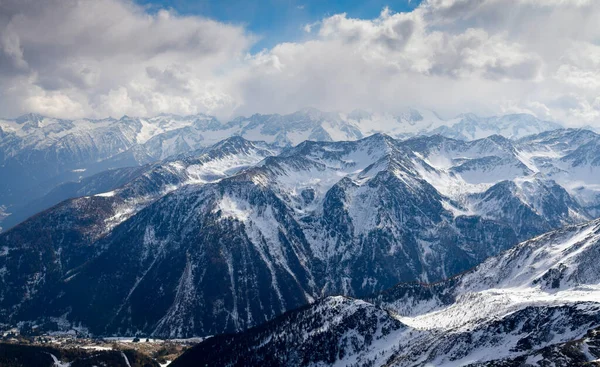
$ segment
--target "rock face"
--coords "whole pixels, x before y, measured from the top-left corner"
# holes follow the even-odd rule
[[[100,260],[100,256],[108,249],[101,242],[112,235],[116,228],[133,217],[158,200],[179,187],[213,182],[257,162],[274,153],[259,143],[251,143],[240,138],[232,138],[218,144],[196,156],[148,166],[136,171],[131,180],[116,190],[66,201],[31,218],[22,224],[0,236],[0,270],[2,285],[0,295],[4,320],[18,311],[37,317],[39,300],[44,299],[49,306],[67,295],[65,287],[85,268]],[[94,192],[94,180],[103,181],[104,175],[90,178],[90,190]],[[63,306],[72,309],[81,297],[75,296],[74,304]],[[120,263],[123,255],[118,253],[116,263]],[[94,293],[89,284],[82,287]],[[129,248],[129,243],[124,243],[120,249]],[[145,244],[153,241],[148,236]],[[112,272],[107,268],[102,271]],[[72,289],[76,293],[81,290]]]
[[[306,109],[287,115],[256,115],[238,118],[223,124],[210,115],[179,116],[166,114],[148,118],[123,117],[119,119],[108,118],[101,120],[63,120],[30,114],[14,119],[0,119],[0,205],[4,207],[0,225],[7,229],[36,213],[35,209],[47,209],[43,196],[65,182],[77,181],[108,169],[139,166],[207,147],[231,136],[241,136],[249,140],[262,141],[281,147],[296,145],[306,140],[327,141],[355,140],[377,133],[387,133],[396,137],[407,137],[419,134],[441,134],[455,138],[482,138],[494,134],[502,134],[511,138],[521,137],[526,133],[540,132],[558,128],[556,124],[538,120],[528,115],[510,115],[492,118],[482,118],[472,115],[464,115],[452,120],[443,120],[433,113],[426,111],[412,111],[396,116],[383,116],[357,112],[347,115],[336,113],[326,113],[313,109]]]
[[[561,226],[590,220],[596,207],[600,175],[577,176],[576,185],[569,181],[569,170],[597,169],[592,160],[576,165],[569,157],[599,137],[591,132],[578,137],[570,129],[515,141],[498,136],[467,142],[436,136],[401,141],[379,134],[351,142],[307,142],[280,151],[264,143],[250,142],[238,136],[191,155],[162,161],[127,173],[130,181],[116,189],[99,194],[95,189],[106,187],[104,174],[90,178],[82,188],[87,196],[63,202],[0,235],[0,322],[33,321],[87,327],[93,334],[150,335],[169,337],[203,336],[243,330],[330,294],[362,297],[385,290],[399,282],[435,282],[467,270],[523,240]],[[418,294],[430,291],[415,289]]]
[[[600,325],[600,271],[596,263],[600,257],[600,219],[585,224],[563,228],[522,243],[484,262],[473,270],[446,281],[434,284],[401,284],[381,294],[362,300],[339,297],[330,297],[309,306],[288,313],[270,322],[242,333],[211,338],[191,349],[174,362],[173,366],[211,365],[320,366],[334,365],[403,366],[500,366],[537,365],[578,366],[600,358],[597,329]]]

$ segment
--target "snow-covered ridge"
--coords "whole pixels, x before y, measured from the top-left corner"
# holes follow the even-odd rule
[[[270,323],[238,335],[202,343],[182,356],[174,365],[179,367],[214,361],[224,364],[247,361],[269,360],[284,364],[299,357],[297,366],[342,366],[353,365],[390,366],[460,366],[489,364],[496,366],[511,366],[510,361],[521,358],[532,366],[542,362],[564,367],[594,361],[600,357],[600,349],[587,347],[600,324],[600,273],[596,264],[600,256],[600,219],[583,224],[568,227],[539,236],[486,261],[475,269],[451,280],[431,285],[401,285],[368,302],[340,297],[330,297],[307,308],[293,311]],[[542,353],[548,347],[578,340],[582,351],[570,350],[572,360]],[[296,355],[291,352],[291,346],[299,343],[304,347]],[[330,354],[321,352],[322,344],[334,352]],[[369,325],[357,323],[356,318]],[[370,314],[379,314],[371,319]]]
[[[430,311],[412,312],[411,316],[397,316],[398,320],[417,330],[442,332],[450,334],[474,333],[478,330],[485,330],[485,325],[497,323],[527,309],[536,308],[558,309],[566,307],[584,315],[592,315],[600,310],[600,272],[596,264],[600,256],[600,219],[585,224],[569,227],[545,234],[520,244],[509,250],[484,262],[472,271],[459,277],[459,282],[447,284],[455,301],[448,305],[441,303]],[[515,351],[524,333],[501,335],[499,340],[487,341],[482,346],[475,342],[473,346],[463,345],[472,349],[456,362],[451,353],[445,355],[440,352],[443,343],[431,343],[429,360],[436,365],[460,365],[466,362],[472,363],[518,355]],[[554,330],[549,338],[538,341],[537,348],[578,338],[591,328],[600,325],[600,317],[591,323],[583,325],[564,323],[565,330]],[[387,308],[393,310],[404,302],[402,298],[387,304]],[[423,302],[424,311],[431,307],[431,300]],[[418,311],[420,302],[412,306]],[[573,315],[562,315],[567,319]],[[486,340],[479,335],[478,340]],[[495,352],[487,354],[485,350]]]
[[[74,304],[68,321],[84,323],[94,332],[144,333],[172,337],[213,334],[243,330],[329,293],[360,297],[379,292],[401,281],[436,282],[466,270],[519,242],[559,227],[592,219],[599,202],[594,195],[600,176],[579,177],[585,190],[558,183],[573,169],[597,169],[585,152],[599,137],[595,133],[559,130],[516,141],[496,135],[470,142],[437,136],[401,140],[382,134],[345,142],[309,141],[281,150],[272,145],[233,137],[204,149],[119,174],[85,178],[85,197],[65,202],[60,212],[54,209],[45,212],[44,221],[33,218],[0,236],[0,245],[10,248],[6,256],[0,256],[7,268],[6,275],[20,279],[6,285],[6,306],[25,311],[40,293],[52,300],[58,294],[65,298],[43,311],[54,318],[65,314],[67,305]],[[61,259],[54,268],[20,269],[13,246],[20,246],[32,259],[40,256],[37,247],[13,239],[31,232],[31,227],[50,233],[39,240],[29,239],[51,259]],[[454,294],[435,294],[425,303],[417,296],[394,311],[403,317],[416,317],[454,302]],[[110,305],[106,313],[99,313],[92,299],[102,292]],[[78,242],[63,243],[66,234],[92,233]],[[91,260],[80,254],[80,243],[91,250]],[[124,183],[117,186],[104,185],[114,177]],[[149,316],[142,323],[133,314]],[[587,159],[564,159],[577,156]]]
[[[596,174],[598,162],[588,159],[578,159],[574,161],[574,156],[580,157],[589,151],[589,146],[600,141],[599,136],[591,131],[564,129],[541,134],[518,140],[511,140],[498,136],[468,142],[440,137],[408,139],[405,143],[429,165],[419,169],[421,176],[435,187],[441,193],[459,203],[466,212],[492,216],[498,198],[493,192],[501,189],[497,185],[503,181],[509,181],[513,184],[502,189],[511,190],[519,200],[525,203],[537,214],[543,214],[544,208],[552,204],[546,198],[558,195],[563,196],[562,189],[575,199],[577,206],[571,214],[582,219],[597,216],[598,212],[596,207],[599,197],[599,180]]]
[[[12,134],[23,139],[22,146],[31,146],[38,148],[52,144],[69,135],[79,135],[109,129],[121,131],[130,142],[143,145],[160,136],[171,136],[171,140],[180,138],[191,147],[207,146],[232,135],[240,135],[249,140],[258,140],[285,145],[296,145],[306,140],[322,140],[331,141],[354,140],[377,133],[384,133],[394,137],[406,137],[425,134],[429,135],[440,134],[448,137],[465,140],[480,139],[496,134],[512,139],[560,128],[560,124],[540,120],[531,115],[517,114],[492,117],[480,117],[473,114],[463,114],[448,120],[442,119],[434,112],[426,110],[412,110],[396,115],[389,115],[358,111],[347,114],[343,113],[323,112],[313,109],[305,109],[288,115],[273,114],[269,115],[258,114],[248,117],[239,117],[228,122],[220,122],[214,117],[202,114],[186,116],[166,114],[145,118],[124,116],[119,119],[109,118],[97,120],[89,119],[79,119],[75,120],[51,118],[36,114],[27,114],[14,119],[0,119],[1,138]],[[189,133],[176,137],[168,132],[179,131]]]
[[[343,113],[322,112],[314,109],[304,109],[297,112],[285,115],[274,114],[239,117],[226,122],[204,114],[185,116],[166,114],[145,118],[125,116],[119,119],[57,119],[30,113],[14,119],[0,119],[0,206],[5,206],[8,213],[22,213],[31,202],[24,203],[22,198],[38,199],[61,183],[79,180],[109,169],[143,165],[208,147],[226,138],[240,136],[253,141],[263,141],[279,147],[295,146],[306,140],[321,141],[343,141],[360,139],[376,133],[384,133],[396,138],[438,134],[461,139],[474,139],[500,133],[513,138],[557,128],[556,124],[539,120],[527,115],[510,115],[498,117],[481,118],[468,113],[445,121],[433,112],[412,110],[396,115],[384,115],[359,111],[347,114]],[[17,223],[13,218],[8,220],[10,226]]]
[[[222,141],[193,155],[149,165],[140,175],[116,190],[95,194],[100,197],[117,197],[125,202],[119,205],[118,213],[107,221],[107,230],[124,221],[151,203],[169,193],[188,185],[200,185],[217,181],[235,174],[256,164],[268,157],[278,153],[278,149],[261,142],[251,142],[239,137],[233,137]]]

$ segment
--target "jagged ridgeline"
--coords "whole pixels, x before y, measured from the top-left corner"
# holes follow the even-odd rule
[[[513,140],[496,135],[468,142],[435,135],[401,140],[378,134],[350,142],[304,142],[289,148],[233,137],[194,152],[138,167],[97,174],[76,183],[78,195],[36,215],[0,235],[0,319],[7,325],[28,320],[48,328],[78,327],[98,335],[149,335],[165,337],[202,336],[244,330],[327,295],[362,297],[384,290],[400,282],[435,282],[467,270],[495,254],[545,231],[597,217],[599,209],[599,136],[590,131],[562,129]]]
[[[205,114],[186,116],[163,114],[148,119],[125,116],[120,119],[107,118],[100,120],[83,119],[73,120],[50,118],[35,114],[28,114],[15,119],[0,119],[0,227],[8,229],[34,214],[70,197],[81,196],[91,187],[81,179],[109,169],[140,166],[210,146],[225,138],[237,135],[256,141],[263,141],[281,147],[296,145],[306,140],[326,141],[355,140],[377,133],[386,133],[399,139],[418,134],[437,134],[467,140],[499,134],[515,138],[560,127],[554,123],[539,120],[532,116],[522,114],[483,118],[468,113],[449,120],[443,120],[430,111],[411,111],[395,116],[384,116],[358,111],[348,114],[326,113],[313,109],[305,109],[288,115],[254,115],[250,117],[240,117],[225,123]],[[109,191],[125,183],[133,172],[122,170],[112,173],[106,172],[104,180],[94,179],[95,190]]]

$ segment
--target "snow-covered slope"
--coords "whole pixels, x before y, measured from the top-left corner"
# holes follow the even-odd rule
[[[531,115],[525,114],[513,114],[500,116],[486,117],[480,117],[473,114],[463,114],[436,128],[431,130],[430,133],[439,134],[447,137],[464,140],[472,140],[484,138],[493,135],[500,135],[510,139],[516,139],[546,131],[559,129],[563,126],[554,122],[540,120]]]
[[[93,191],[105,186],[103,174],[91,179],[80,190],[86,197],[67,201],[0,235],[0,245],[7,248],[3,261],[7,281],[2,305],[10,322],[62,317],[62,324],[86,324],[94,333],[140,333],[174,337],[211,334],[243,330],[326,295],[337,294],[360,297],[386,289],[401,281],[434,282],[464,271],[520,241],[567,224],[583,222],[591,218],[589,196],[579,196],[579,190],[566,189],[545,175],[540,160],[549,166],[563,164],[563,158],[598,138],[592,132],[579,141],[564,129],[565,146],[548,161],[547,152],[556,148],[554,140],[538,136],[527,144],[497,136],[466,142],[439,136],[421,137],[402,141],[380,134],[350,142],[305,142],[279,152],[266,143],[252,143],[240,137],[231,138],[187,157],[168,159],[130,173],[130,180],[121,187],[103,192]],[[599,179],[590,176],[585,184],[591,186]],[[27,269],[17,258],[28,258]],[[47,304],[42,311],[35,305]]]
[[[534,216],[543,215],[544,210],[549,210],[554,204],[571,202],[561,208],[553,208],[563,213],[562,223],[566,224],[598,215],[600,175],[595,174],[600,162],[592,160],[594,148],[600,141],[600,136],[590,131],[585,130],[563,129],[540,134],[517,140],[511,140],[495,135],[482,139],[467,142],[438,136],[409,139],[403,143],[422,158],[433,170],[425,166],[420,169],[420,175],[457,205],[453,210],[463,210],[467,213],[477,213],[489,217],[514,214],[496,212],[498,201],[512,200],[514,209],[520,208],[519,202],[526,204],[525,208],[517,209],[524,215],[527,210]],[[536,222],[534,218],[524,224]],[[556,201],[549,198],[563,198]]]
[[[358,365],[381,366],[456,366],[477,365],[512,366],[511,360],[538,366],[553,362],[558,366],[580,365],[565,356],[554,359],[548,356],[549,351],[564,351],[564,343],[585,338],[573,347],[580,362],[593,361],[600,357],[594,332],[589,330],[600,327],[600,272],[596,263],[600,257],[600,221],[596,220],[580,225],[568,227],[536,237],[486,261],[471,271],[444,282],[433,284],[402,284],[366,301],[335,297],[326,299],[308,307],[291,312],[271,322],[238,335],[218,337],[201,343],[174,362],[173,366],[185,366],[211,364],[228,365],[260,364],[269,366],[292,364],[300,366],[349,366]],[[323,353],[324,345],[330,353]]]
[[[363,365],[361,359],[356,357],[356,353],[368,351],[376,354],[383,343],[407,329],[402,323],[390,316],[388,312],[370,303],[359,300],[339,296],[325,298],[309,306],[283,315],[272,322],[256,327],[243,334],[235,335],[220,335],[209,338],[203,343],[187,351],[170,365],[177,367],[186,366],[304,366],[310,365],[321,366],[332,365],[345,356],[352,357],[358,365]]]
[[[28,114],[15,119],[0,119],[0,205],[4,206],[6,214],[23,212],[23,206],[34,205],[26,200],[39,200],[51,190],[62,183],[79,180],[108,169],[137,166],[207,147],[231,136],[241,136],[249,140],[262,141],[282,147],[296,145],[306,140],[323,141],[356,140],[377,133],[384,133],[397,138],[437,134],[467,140],[498,134],[511,138],[558,128],[556,124],[539,120],[530,115],[509,115],[497,117],[481,118],[468,113],[449,120],[443,120],[433,112],[412,110],[393,116],[356,111],[349,114],[323,112],[308,108],[288,115],[271,114],[237,118],[227,122],[220,122],[214,117],[201,114],[189,116],[163,114],[148,118],[141,118],[125,116],[119,119],[110,118],[99,120],[82,119],[72,120],[50,118],[35,114]],[[11,224],[17,221],[13,218]]]
[[[551,232],[520,244],[500,255],[488,260],[473,270],[445,284],[436,284],[431,299],[421,300],[406,294],[396,298],[393,294],[402,294],[394,289],[376,301],[394,313],[396,318],[415,330],[440,332],[435,340],[427,336],[420,340],[422,351],[419,363],[427,361],[436,365],[461,365],[517,355],[553,344],[579,338],[600,322],[600,272],[595,264],[600,256],[600,221],[596,220],[588,223]],[[409,353],[403,352],[395,358],[400,366]]]
[[[347,115],[342,115],[342,118],[358,128],[364,136],[376,133],[385,133],[397,138],[413,137],[419,135],[434,135],[438,134],[447,137],[462,140],[473,140],[485,138],[494,135],[500,135],[510,139],[517,139],[530,135],[562,128],[560,124],[554,122],[541,120],[527,114],[515,114],[487,117],[481,117],[471,113],[464,114],[448,119],[444,119],[434,112],[427,110],[417,110],[411,109],[404,113],[396,115],[384,115],[362,111],[355,111]]]
[[[116,172],[117,176],[124,175],[130,179],[123,185],[108,192],[101,190],[115,183],[106,184],[106,173],[90,177],[84,186],[78,188],[76,194],[89,195],[65,201],[31,218],[22,224],[0,236],[0,290],[1,318],[5,319],[36,297],[46,298],[49,308],[56,294],[52,295],[56,287],[66,283],[79,272],[79,267],[101,255],[105,249],[97,243],[113,231],[118,225],[174,190],[191,185],[199,187],[205,184],[218,181],[253,164],[276,152],[264,143],[247,141],[239,137],[232,137],[191,156],[149,165],[128,172]],[[40,310],[33,302],[32,309],[22,311],[36,313]]]

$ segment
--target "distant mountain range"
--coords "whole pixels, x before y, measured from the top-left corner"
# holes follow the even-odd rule
[[[433,112],[411,110],[396,116],[375,114],[357,110],[349,114],[327,113],[312,109],[305,109],[288,115],[255,115],[248,117],[240,117],[225,123],[206,115],[180,116],[165,114],[148,118],[123,117],[119,119],[110,118],[99,120],[82,119],[74,120],[49,118],[35,114],[28,114],[15,119],[0,120],[0,217],[0,227],[9,228],[54,202],[42,197],[66,182],[75,182],[108,169],[139,166],[205,148],[231,136],[240,136],[253,141],[262,141],[278,147],[294,146],[306,140],[323,141],[338,141],[355,140],[379,133],[402,139],[415,136],[440,134],[446,137],[469,140],[483,138],[496,134],[512,139],[559,128],[558,124],[523,114],[483,118],[468,113],[449,120],[443,120]]]
[[[436,135],[399,140],[380,133],[354,141],[330,142],[306,141],[293,147],[248,141],[238,135],[197,151],[138,167],[103,172],[57,189],[42,199],[46,204],[60,197],[76,196],[30,218],[0,235],[0,319],[2,323],[32,322],[44,329],[78,328],[96,335],[150,335],[166,337],[204,336],[247,329],[328,295],[368,297],[403,282],[435,283],[466,270],[524,240],[564,226],[588,221],[600,215],[600,136],[587,130],[559,129],[513,140],[497,135],[468,142]],[[365,313],[383,321],[388,332],[407,329],[386,315],[367,302]],[[418,310],[429,312],[447,302],[463,297],[453,288],[443,286],[449,290],[430,302],[430,310],[420,303]],[[328,302],[355,309],[354,301],[340,298],[316,303],[329,308]],[[418,314],[403,314],[399,305],[396,312],[410,318]],[[432,334],[423,333],[423,346]]]

